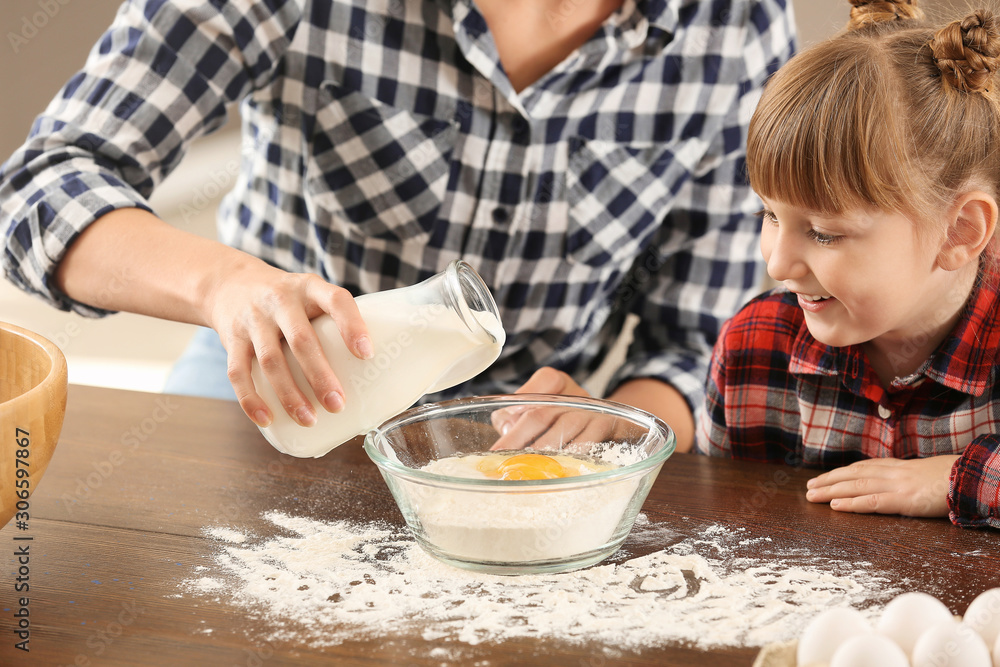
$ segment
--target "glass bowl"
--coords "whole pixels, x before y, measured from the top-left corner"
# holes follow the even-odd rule
[[[616,551],[628,534],[659,471],[676,446],[673,432],[663,421],[643,411],[606,400],[549,395],[523,394],[466,398],[429,404],[403,412],[367,434],[363,448],[379,469],[417,543],[435,558],[458,567],[497,574],[547,573],[569,571],[597,563]],[[500,456],[531,452],[565,456],[595,462],[607,469],[574,476],[545,479],[474,479],[461,476],[483,458],[465,460],[452,458],[487,454],[492,452]],[[456,475],[421,469],[441,459]]]

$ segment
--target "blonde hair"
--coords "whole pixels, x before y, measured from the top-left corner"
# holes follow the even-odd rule
[[[828,215],[857,210],[885,210],[901,212],[919,220],[929,220],[970,183],[996,196],[1000,191],[1000,84],[993,76],[1000,63],[1000,25],[992,12],[980,9],[939,29],[928,26],[914,1],[876,2],[854,0],[848,30],[794,57],[769,80],[749,126],[747,166],[751,185],[759,195]]]

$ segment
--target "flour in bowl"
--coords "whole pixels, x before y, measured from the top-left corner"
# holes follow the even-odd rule
[[[264,515],[280,535],[269,537],[249,535],[241,542],[214,527],[205,531],[215,548],[214,566],[181,584],[186,594],[239,608],[241,613],[258,621],[252,642],[282,642],[317,648],[352,641],[378,640],[414,633],[426,640],[427,650],[445,650],[459,662],[468,662],[478,644],[529,638],[604,646],[606,652],[682,644],[701,648],[758,646],[797,637],[810,618],[831,606],[851,606],[872,612],[901,591],[868,563],[819,559],[805,550],[788,550],[759,557],[767,538],[748,539],[745,530],[713,525],[692,528],[683,536],[665,524],[653,524],[640,515],[631,535],[610,562],[571,573],[506,577],[455,569],[428,556],[403,529],[391,525],[318,520],[273,512]],[[643,550],[659,549],[638,557],[629,557],[629,549]]]
[[[570,558],[607,548],[611,543],[622,539],[636,510],[628,508],[643,480],[640,476],[598,484],[587,484],[587,477],[592,474],[612,470],[618,466],[590,459],[561,455],[495,453],[442,458],[424,466],[422,471],[466,479],[501,479],[501,484],[467,490],[448,485],[423,484],[397,479],[397,493],[402,493],[420,528],[420,537],[427,547],[448,557],[464,561],[503,563],[525,563]],[[516,474],[511,480],[573,478],[582,484],[537,486],[527,489],[504,484],[501,475]]]

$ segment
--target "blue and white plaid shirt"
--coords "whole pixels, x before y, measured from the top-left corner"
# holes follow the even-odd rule
[[[793,52],[793,20],[787,0],[627,0],[579,50],[518,95],[506,77],[482,14],[468,0],[133,0],[126,3],[87,61],[35,123],[28,140],[0,171],[0,225],[6,242],[2,265],[9,279],[60,307],[88,315],[105,314],[55,290],[51,276],[68,246],[89,223],[115,208],[149,208],[146,197],[180,161],[188,142],[222,125],[231,104],[240,103],[244,141],[239,178],[219,211],[219,240],[292,272],[314,272],[356,294],[414,284],[461,257],[473,265],[493,290],[508,336],[502,356],[486,375],[454,392],[511,391],[543,364],[583,377],[600,363],[629,312],[639,315],[633,342],[612,386],[635,377],[655,377],[674,385],[695,407],[701,400],[710,350],[722,322],[757,291],[762,273],[758,255],[758,202],[744,181],[743,146],[748,122],[763,83]]]

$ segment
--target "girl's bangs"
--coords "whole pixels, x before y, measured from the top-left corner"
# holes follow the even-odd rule
[[[751,186],[760,196],[826,215],[834,215],[860,209],[905,210],[912,204],[900,179],[909,160],[898,150],[904,143],[898,135],[889,92],[882,81],[872,81],[872,71],[813,58],[810,67],[780,72],[766,89],[750,124],[748,140],[747,165]]]

